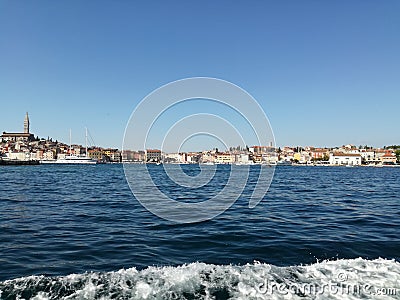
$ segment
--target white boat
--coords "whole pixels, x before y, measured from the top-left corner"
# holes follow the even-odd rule
[[[64,158],[55,160],[53,163],[56,164],[97,164],[97,161],[92,159],[86,155],[69,155],[71,156],[67,156]],[[42,163],[47,163],[43,161],[42,161]]]
[[[251,160],[247,161],[240,161],[235,163],[236,166],[242,166],[255,165],[255,163]]]
[[[86,127],[85,142],[86,140],[85,154],[81,155],[74,155],[70,154],[64,158],[60,158],[55,160],[41,160],[40,163],[45,164],[97,164],[97,161],[91,158],[87,155],[88,151],[86,150],[88,149],[87,144],[87,129]],[[71,130],[70,133],[70,153],[72,152],[71,149]]]
[[[280,166],[291,166],[292,164],[292,162],[287,160],[281,160],[277,162],[277,165]]]

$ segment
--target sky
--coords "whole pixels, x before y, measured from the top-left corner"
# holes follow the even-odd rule
[[[49,137],[68,143],[71,128],[73,142],[83,144],[86,126],[96,145],[121,149],[126,126],[134,109],[149,93],[170,82],[190,77],[211,77],[229,81],[247,91],[260,105],[269,119],[278,146],[293,145],[333,146],[347,144],[381,146],[400,143],[399,119],[400,103],[400,2],[396,0],[378,1],[367,0],[329,1],[131,1],[124,0],[110,1],[22,1],[0,0],[0,131],[22,131],[25,112],[29,112],[32,132],[40,137]],[[198,138],[197,145],[194,139],[186,144],[200,149],[213,144]]]

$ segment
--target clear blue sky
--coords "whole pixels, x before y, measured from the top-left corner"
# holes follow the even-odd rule
[[[88,127],[96,143],[102,146],[121,147],[125,126],[133,109],[148,93],[162,85],[175,80],[195,76],[217,77],[237,84],[254,96],[264,109],[271,122],[278,145],[303,145],[330,146],[350,143],[381,146],[400,142],[399,120],[400,104],[400,0],[368,1],[165,1],[0,1],[0,131],[20,131],[26,110],[30,113],[32,133],[41,137],[49,136],[68,143],[69,127],[73,132],[75,142],[84,143],[84,126]]]

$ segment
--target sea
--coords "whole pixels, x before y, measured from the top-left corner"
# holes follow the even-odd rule
[[[261,166],[251,166],[247,183],[239,197],[226,211],[209,220],[183,224],[163,219],[145,209],[130,190],[122,164],[64,165],[8,166],[0,167],[0,299],[400,299],[400,168],[301,166],[278,166],[268,191],[257,206],[249,208],[249,200],[254,180],[259,179]],[[197,188],[195,192],[190,188],[162,180],[165,173],[163,165],[147,165],[148,172],[160,183],[159,189],[162,193],[176,196],[179,201],[204,201],[222,189],[232,168],[239,172],[239,166],[217,165],[212,183],[204,190]],[[142,166],[133,164],[125,166],[136,176],[131,187],[143,188],[146,183],[140,174]],[[194,178],[207,166],[191,165],[178,165],[181,171]],[[149,192],[148,197],[157,197]]]

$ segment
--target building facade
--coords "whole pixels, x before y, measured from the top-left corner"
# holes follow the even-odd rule
[[[389,151],[388,152],[384,154],[384,155],[380,157],[381,162],[385,165],[395,165],[397,161],[397,158],[395,154]]]
[[[161,150],[155,149],[146,149],[146,162],[160,162],[162,159]]]
[[[229,153],[217,153],[215,157],[215,163],[220,164],[230,164],[234,162],[234,160],[233,156]]]
[[[332,165],[342,165],[357,166],[361,165],[362,159],[361,161],[361,156],[360,154],[342,153],[337,152],[333,152],[330,156],[329,161],[331,166]]]

